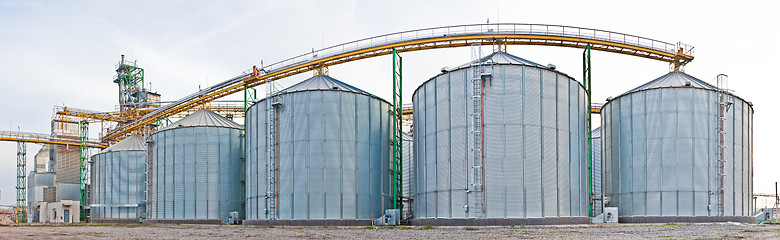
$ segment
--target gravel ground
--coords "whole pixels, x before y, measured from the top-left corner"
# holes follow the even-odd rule
[[[255,239],[265,238],[280,239],[304,238],[311,239],[467,239],[485,238],[490,239],[533,239],[537,238],[550,239],[743,239],[780,239],[780,225],[749,225],[733,223],[691,224],[684,223],[675,224],[627,224],[593,225],[489,227],[435,227],[431,229],[424,227],[275,227],[213,225],[182,225],[96,224],[64,225],[23,225],[0,227],[0,239],[86,239],[242,239],[246,238]]]

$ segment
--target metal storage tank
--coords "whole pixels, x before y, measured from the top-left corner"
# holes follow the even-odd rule
[[[390,104],[380,98],[325,75],[316,75],[256,103],[247,110],[247,200],[247,224],[291,224],[316,222],[325,225],[371,224],[370,220],[377,218],[392,204],[390,200],[391,132]]]
[[[726,221],[755,222],[755,218],[751,217],[753,161],[753,111],[752,104],[728,92],[719,92],[719,88],[680,71],[673,71],[610,100],[602,109],[604,182],[604,190],[609,200],[609,205],[619,207],[620,222]],[[719,93],[729,97],[733,103],[725,115],[725,140],[722,144],[725,149],[725,190],[722,214],[720,210],[718,152],[721,144],[719,140]]]
[[[414,224],[523,224],[546,223],[589,223],[586,117],[588,113],[587,96],[584,87],[570,76],[555,70],[553,66],[548,67],[499,51],[480,59],[435,76],[418,87],[413,96],[415,179]],[[480,141],[475,138],[475,130],[483,133]],[[484,71],[473,74],[480,64]],[[479,147],[483,149],[484,157],[478,152]],[[478,116],[483,120],[475,121],[474,116]],[[474,111],[479,105],[482,111]]]
[[[602,164],[602,152],[601,131],[601,127],[598,127],[591,132],[591,140],[592,152],[593,166],[592,170],[593,182],[593,187],[592,185],[594,200],[593,207],[595,216],[603,212],[602,205],[602,200],[600,200],[602,193],[602,177],[603,173]]]
[[[150,159],[150,184],[149,209],[151,222],[211,222],[218,223],[220,219],[226,218],[230,212],[237,211],[243,219],[243,178],[241,134],[242,126],[226,118],[208,110],[198,110],[190,115],[152,134],[148,139]],[[184,219],[188,221],[175,221]]]
[[[136,222],[145,213],[147,169],[148,156],[146,143],[140,135],[132,135],[92,156],[91,181],[91,218],[93,222],[112,221],[127,221]]]

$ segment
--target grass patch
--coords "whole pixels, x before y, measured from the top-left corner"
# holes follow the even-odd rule
[[[680,226],[676,223],[666,223],[659,226],[660,227],[675,227]]]
[[[434,229],[436,228],[430,225],[427,225],[421,228],[424,230],[429,230]]]
[[[463,229],[469,231],[475,231],[480,229],[472,227],[471,227],[467,227]]]
[[[414,228],[410,226],[409,226],[401,226],[401,229],[405,230],[409,230]]]
[[[371,226],[368,226],[364,227],[364,229],[375,229],[375,227]]]
[[[521,225],[518,227],[517,227],[513,225],[512,225],[511,229],[526,229],[526,226],[525,225]]]

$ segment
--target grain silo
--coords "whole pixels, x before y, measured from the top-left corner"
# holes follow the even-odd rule
[[[563,223],[585,223],[589,222],[587,151],[587,96],[584,87],[570,76],[555,70],[554,66],[545,66],[499,51],[451,70],[446,70],[422,84],[413,94],[415,189],[414,209],[415,219],[411,222],[416,225],[459,225],[463,224],[484,225]]]
[[[254,104],[247,112],[247,191],[246,195],[247,217],[245,224],[266,224],[367,225],[384,213],[382,209],[391,207],[389,169],[391,162],[390,104],[380,98],[325,75],[316,75]]]
[[[146,142],[140,135],[132,135],[92,156],[91,167],[91,222],[137,222],[145,213],[146,196],[145,192],[147,180],[147,165],[148,159]]]
[[[218,223],[232,212],[237,211],[243,218],[243,191],[242,178],[244,174],[242,164],[241,132],[243,127],[226,118],[208,110],[199,110],[153,134],[148,139],[150,159],[150,183],[149,210],[151,222],[181,222]]]
[[[739,97],[680,71],[673,71],[610,100],[602,109],[602,137],[603,141],[604,189],[609,201],[608,205],[619,208],[620,222],[656,222],[689,221],[701,222],[724,221],[755,222],[755,217],[751,217],[752,178],[753,113],[752,104]],[[724,150],[721,156],[720,149]]]

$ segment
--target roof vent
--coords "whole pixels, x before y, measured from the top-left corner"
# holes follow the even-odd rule
[[[339,90],[339,87],[337,86],[335,86],[330,89],[334,90]]]
[[[442,67],[440,71],[443,73],[449,72],[450,71],[449,67],[445,66],[446,67]]]
[[[614,97],[610,97],[612,96],[609,97],[605,100],[610,101],[614,100]]]
[[[551,70],[555,70],[556,68],[557,67],[553,64],[548,64],[547,67]]]
[[[686,80],[684,84],[685,87],[691,87],[692,85],[691,81],[690,80]]]

